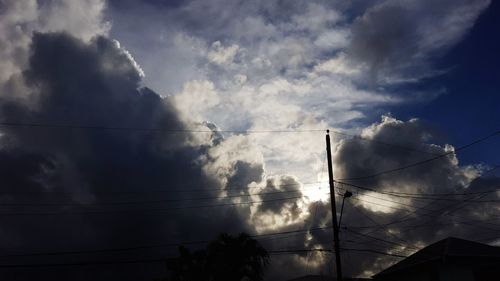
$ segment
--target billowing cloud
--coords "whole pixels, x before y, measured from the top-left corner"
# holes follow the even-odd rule
[[[128,52],[116,42],[105,37],[98,37],[86,42],[64,33],[34,33],[27,68],[21,73],[26,88],[37,96],[34,102],[7,98],[0,99],[0,119],[4,122],[57,125],[61,127],[3,127],[0,162],[3,167],[2,179],[5,184],[1,194],[2,203],[10,206],[1,215],[6,217],[2,224],[2,251],[6,253],[23,253],[63,251],[69,249],[119,248],[132,245],[172,243],[200,239],[199,232],[209,239],[222,231],[231,232],[246,231],[252,233],[259,230],[247,222],[260,215],[251,215],[251,205],[213,207],[208,213],[196,208],[181,209],[177,208],[211,204],[243,203],[251,198],[266,177],[262,156],[249,139],[243,136],[224,137],[216,133],[216,125],[204,123],[205,128],[214,130],[213,139],[203,139],[188,132],[176,133],[135,130],[133,128],[162,128],[179,132],[187,129],[184,117],[174,106],[175,99],[171,97],[162,98],[150,89],[141,87],[142,74]],[[36,274],[43,278],[61,279],[85,273],[75,269],[52,272],[15,270],[10,273],[16,278],[27,278]],[[134,266],[116,273],[113,278],[132,279],[145,272]],[[164,257],[175,253],[175,246],[161,250],[154,248],[142,251],[140,255]],[[70,257],[67,261],[94,260],[103,256],[89,254],[78,257]],[[108,278],[106,269],[86,274],[96,280]],[[137,253],[109,254],[107,258],[137,258]],[[9,261],[18,263],[41,262],[35,258],[20,257]],[[154,267],[149,273],[152,277],[161,275],[161,267]],[[300,184],[291,178],[283,177],[280,182],[294,182],[298,188]],[[61,257],[46,258],[44,262],[60,262]],[[176,193],[180,189],[197,191]],[[202,201],[196,198],[214,198]],[[24,93],[9,93],[13,96]],[[270,198],[262,196],[262,201]]]
[[[207,55],[208,60],[213,63],[218,64],[223,64],[232,63],[233,60],[238,52],[239,46],[235,45],[230,46],[226,47],[222,46],[221,41],[217,41],[212,44],[212,49]]]
[[[111,25],[103,19],[105,5],[105,1],[99,0],[88,0],[75,2],[71,1],[56,0],[44,1],[29,0],[27,1],[2,1],[0,4],[0,11],[1,15],[0,24],[0,40],[2,43],[0,50],[0,83],[12,77],[11,75],[20,71],[26,66],[26,60],[32,32],[37,31],[49,32],[66,31],[83,40],[88,41],[95,35],[106,35]]]
[[[244,219],[240,218],[235,207],[215,208],[209,217],[195,209],[167,210],[187,205],[186,201],[174,201],[195,197],[216,197],[222,186],[216,177],[205,173],[200,157],[206,153],[207,146],[191,146],[193,136],[187,132],[177,134],[131,130],[3,127],[0,160],[4,185],[1,192],[2,203],[11,206],[2,210],[2,253],[22,253],[55,251],[67,249],[114,248],[133,245],[161,243],[201,239],[196,233],[204,231],[209,239],[221,231],[239,231],[247,229]],[[165,128],[182,131],[186,128],[170,99],[164,99],[149,89],[140,87],[141,76],[129,55],[115,42],[104,37],[96,37],[87,43],[64,33],[37,33],[33,36],[28,66],[22,74],[27,87],[37,94],[37,103],[28,105],[21,101],[5,98],[0,99],[1,121],[28,124],[47,124],[128,128]],[[223,175],[245,187],[236,177],[249,177],[250,171],[244,167],[251,166],[243,158],[236,167],[236,172]],[[67,278],[82,271],[64,271],[36,273],[45,278]],[[153,256],[175,253],[175,247],[161,252],[154,249],[141,253]],[[138,271],[132,267],[117,276],[132,278]],[[174,190],[199,188],[196,193],[187,193],[175,196]],[[91,278],[107,278],[105,271],[97,270]],[[16,278],[32,276],[30,272],[14,271]],[[24,257],[9,262],[25,263],[33,260]],[[96,255],[84,255],[84,259],[96,259]],[[206,225],[211,225],[213,232],[206,232]],[[61,257],[44,261],[59,262]],[[261,176],[263,170],[257,170],[256,175]],[[114,254],[112,258],[128,256]],[[212,204],[219,202],[215,199],[208,202]],[[196,226],[186,222],[197,221]],[[151,274],[159,275],[154,269]]]
[[[363,247],[405,256],[419,248],[449,235],[469,238],[488,239],[498,226],[484,224],[494,219],[499,210],[495,203],[500,194],[496,192],[480,192],[497,189],[500,182],[498,178],[484,179],[477,177],[488,170],[480,166],[460,165],[453,146],[432,144],[433,135],[417,118],[405,122],[386,116],[381,121],[364,129],[361,135],[364,139],[355,139],[339,142],[335,155],[335,177],[346,184],[338,183],[337,188],[354,192],[353,197],[346,199],[349,203],[342,221],[347,230],[342,230],[346,248],[361,248],[354,240],[359,239],[366,243]],[[375,273],[398,259],[381,256],[362,259],[362,267],[353,270],[355,274],[368,274]],[[393,173],[359,180],[353,179],[404,166],[440,155],[451,152],[446,156],[430,162]],[[366,234],[394,242],[386,243],[362,235]],[[477,237],[477,227],[481,227],[482,237]],[[432,194],[446,194],[438,197]],[[465,196],[461,193],[473,193]],[[355,188],[359,186],[366,189]]]

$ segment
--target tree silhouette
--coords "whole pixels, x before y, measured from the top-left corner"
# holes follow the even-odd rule
[[[255,240],[243,233],[236,236],[232,236],[228,234],[222,234],[214,241],[209,244],[206,250],[200,250],[192,253],[186,248],[182,246],[179,249],[180,256],[168,261],[167,266],[171,276],[165,280],[174,281],[239,281],[243,280],[254,281],[259,281],[263,280],[264,271],[269,263],[269,256],[266,250]]]

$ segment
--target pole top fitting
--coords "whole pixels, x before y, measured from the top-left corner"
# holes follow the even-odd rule
[[[327,129],[326,132],[328,135],[330,130],[328,129]]]
[[[351,192],[347,190],[346,191],[344,194],[344,198],[348,198],[352,196],[353,195],[352,192]]]

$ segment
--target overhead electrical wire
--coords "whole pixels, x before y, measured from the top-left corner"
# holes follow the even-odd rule
[[[420,206],[416,206],[409,204],[392,200],[385,198],[375,196],[368,194],[363,194],[361,195],[392,203],[397,204],[417,210],[422,210],[427,212],[434,213],[440,210],[436,210],[425,208],[429,205],[423,206],[425,207]],[[462,203],[464,202],[473,203],[493,203],[500,202],[500,200],[485,200],[463,199],[450,199],[450,201]],[[404,209],[386,205],[374,202],[364,199],[353,197],[352,199],[354,200],[372,204],[375,205],[392,209],[398,210],[409,211],[409,210]],[[415,198],[418,199],[427,199],[434,200],[434,198]],[[421,215],[435,217],[429,214],[423,214]]]
[[[341,250],[354,251],[369,253],[394,257],[401,258],[406,258],[409,256],[405,255],[393,254],[371,249],[366,249],[348,248],[341,248]]]
[[[91,254],[113,252],[119,252],[137,250],[181,246],[185,245],[206,244],[213,240],[206,240],[186,241],[180,242],[161,244],[154,244],[139,246],[129,247],[86,250],[59,251],[53,252],[22,253],[14,254],[0,255],[0,258],[24,257],[43,256],[49,256],[72,255]],[[251,235],[248,237],[260,239],[260,237],[277,236],[287,234],[298,233],[311,232],[323,230],[327,230],[332,229],[332,226],[326,226],[324,227],[319,227],[286,231],[266,233],[261,234]]]
[[[209,208],[227,206],[248,205],[265,203],[269,202],[282,201],[303,198],[307,196],[297,196],[284,198],[255,201],[242,202],[207,205],[184,206],[180,207],[161,208],[139,209],[114,210],[102,211],[77,211],[79,212],[72,211],[60,212],[62,211],[54,212],[0,212],[0,216],[26,216],[30,215],[34,216],[55,215],[75,215],[98,214],[105,214],[126,213],[130,213],[134,214],[141,213],[162,213],[175,210],[196,209],[205,208]]]
[[[2,258],[40,256],[66,255],[83,254],[91,254],[109,252],[116,252],[152,248],[176,246],[194,244],[209,243],[211,240],[204,240],[200,241],[193,241],[155,245],[121,248],[107,249],[91,250],[77,251],[55,252],[36,253],[26,254],[13,254],[0,256]],[[77,262],[59,263],[38,263],[6,264],[0,264],[0,268],[18,268],[41,267],[66,266],[106,265],[109,264],[120,264],[162,262],[169,259],[169,257],[163,258],[124,260],[113,261],[103,260],[97,260]],[[332,252],[328,249],[323,249],[291,249],[271,250],[267,252],[271,255],[280,254],[292,254],[312,252]],[[306,232],[331,229],[331,226],[304,229],[263,234],[249,236],[254,238],[258,237],[282,235],[291,233]],[[349,248],[342,247],[341,251],[354,251],[371,253],[395,257],[405,257],[407,256],[397,254],[389,253],[373,249]]]
[[[112,261],[100,260],[95,260],[78,262],[56,263],[45,263],[5,264],[0,264],[0,268],[37,268],[44,267],[79,266],[109,265],[124,264],[151,263],[163,263],[168,260],[173,258],[171,257],[163,257],[161,258],[140,259],[126,260],[116,260]],[[322,252],[331,252],[331,250],[323,249],[292,249],[290,250],[284,250],[268,251],[268,254],[272,255],[293,254],[315,251]]]
[[[431,221],[443,214],[450,215],[448,212],[439,212],[447,208],[450,206],[445,206],[447,207],[437,210],[435,215],[429,214],[425,215],[431,217],[430,219],[423,223],[410,225],[402,227],[402,229],[412,229],[426,227],[434,227],[452,225],[458,225],[460,224],[472,227],[482,228],[487,230],[500,232],[500,224],[495,224],[490,221],[484,221],[484,219],[477,220],[459,221],[453,221],[449,223],[436,223]],[[349,228],[364,229],[372,229],[368,234],[373,233],[377,231],[387,227],[387,226],[402,223],[407,222],[414,219],[413,217],[409,218],[405,215],[404,217],[387,223],[372,227],[373,226],[349,226]],[[494,226],[499,228],[493,228],[482,225],[471,225],[474,223],[480,223]],[[409,212],[412,214],[416,212]]]
[[[353,230],[348,227],[341,228],[356,235],[361,236],[389,244],[397,246],[408,247],[417,250],[421,249],[420,248],[410,244],[409,243],[405,241],[407,244],[405,244],[388,240],[377,237],[359,232]]]
[[[406,169],[418,166],[429,163],[436,160],[440,159],[449,155],[454,154],[460,151],[482,142],[495,136],[500,135],[500,130],[496,131],[469,143],[465,145],[461,146],[443,154],[430,158],[420,161],[419,161],[406,165],[391,169],[380,171],[369,175],[354,177],[342,178],[336,180],[340,181],[352,181],[369,179],[392,173],[398,172]]]
[[[424,216],[429,217],[429,221],[443,215],[451,215],[448,213],[443,213],[442,211],[447,208],[449,208],[448,206],[444,208],[436,210],[431,210],[424,208],[435,202],[433,201],[431,202],[424,207],[420,207],[408,205],[403,203],[390,200],[390,202],[400,204],[404,204],[405,206],[412,207],[413,211],[407,209],[394,207],[395,206],[390,206],[358,198],[352,198],[355,200],[382,207],[392,209],[399,211],[403,211],[408,213],[402,217],[385,224],[380,224],[375,227],[370,227],[356,226],[356,228],[375,228],[375,230],[369,233],[374,232],[382,228],[385,228],[392,225],[403,223],[416,219],[417,218],[410,216],[416,213],[420,210],[424,210],[430,213],[426,213],[420,214]],[[482,201],[477,201],[471,200],[467,203],[474,202],[484,202]],[[475,222],[481,222],[486,223],[483,219]],[[413,226],[408,226],[408,228],[415,227],[415,225],[411,225]],[[460,204],[465,202],[463,201],[459,201]]]
[[[20,203],[0,202],[0,207],[6,206],[75,206],[79,207],[100,206],[126,205],[139,204],[153,204],[158,203],[181,202],[191,201],[214,200],[218,200],[238,198],[255,196],[256,195],[262,196],[263,195],[271,195],[302,192],[318,188],[302,188],[304,189],[290,190],[285,190],[273,192],[259,192],[237,195],[218,196],[204,197],[187,198],[179,199],[167,199],[130,201],[108,202],[84,203],[83,202],[69,203]],[[307,194],[302,196],[307,197]]]
[[[59,129],[69,129],[92,130],[130,131],[148,132],[167,133],[234,133],[241,134],[276,133],[296,133],[319,132],[326,132],[328,129],[294,129],[260,130],[212,130],[202,129],[204,130],[190,128],[186,129],[149,128],[139,127],[126,127],[110,126],[88,125],[66,124],[29,123],[19,122],[4,122],[0,122],[0,127],[38,128]],[[330,129],[329,132],[334,134],[360,140],[411,151],[419,152],[434,155],[440,155],[436,153],[411,147],[385,142],[339,131]],[[200,127],[205,126],[200,124]]]
[[[380,227],[380,223],[377,222],[372,218],[356,206],[348,202],[354,209],[356,211],[366,218],[373,224],[377,227]],[[389,231],[387,233],[396,239],[404,243],[405,247],[410,247],[414,249],[418,249],[420,248],[414,245],[413,245],[408,241]],[[360,234],[373,239],[380,239],[382,238],[377,238],[371,237],[367,234]],[[357,233],[350,229],[349,227],[345,226],[344,228],[349,231],[352,232]],[[396,243],[400,245],[402,245],[401,243],[397,242],[392,242],[392,241],[388,243]],[[374,231],[370,232],[373,233],[373,232]]]
[[[166,133],[239,133],[243,134],[264,133],[295,133],[318,132],[325,132],[327,129],[293,129],[271,130],[227,130],[187,129],[179,128],[181,129],[158,128],[130,127],[105,126],[91,125],[63,124],[30,123],[14,122],[4,122],[0,122],[0,127],[9,127],[32,128],[62,129],[96,130],[121,131],[134,131],[143,132]],[[201,127],[204,125],[198,125]]]
[[[399,149],[417,152],[433,155],[440,155],[440,154],[412,147],[391,143],[381,141],[369,138],[363,137],[359,135],[348,134],[346,133],[334,130],[329,130],[329,132],[334,134],[339,135],[350,137],[353,139],[357,139],[363,141],[370,142],[386,146],[394,147]]]
[[[148,187],[144,188],[143,190],[137,191],[111,190],[107,191],[97,190],[89,190],[90,193],[95,194],[122,194],[156,193],[177,193],[205,191],[226,191],[247,190],[251,187],[239,185],[229,185],[219,188],[212,188],[208,187],[204,188],[178,188],[183,185],[175,185],[176,188],[149,189]],[[315,181],[313,182],[300,182],[284,184],[275,185],[272,187],[280,187],[297,186],[317,184],[323,183],[319,181]],[[44,190],[43,192],[54,194],[72,194],[85,193],[79,190],[75,192],[67,191],[50,191]],[[9,191],[9,194],[32,194],[39,193],[41,192],[27,191],[26,192],[20,191]],[[171,187],[173,186],[167,185]]]
[[[358,189],[394,196],[407,198],[424,197],[436,196],[440,197],[444,196],[463,195],[469,195],[489,193],[500,191],[500,186],[492,189],[479,191],[469,192],[459,192],[437,193],[414,193],[391,191],[387,191],[380,188],[372,187],[368,187],[357,184],[349,183],[338,180],[334,181],[343,185],[354,187]],[[480,176],[475,178],[476,179],[480,178],[484,176],[494,170],[500,168],[500,164],[493,166],[485,172],[483,172]]]
[[[384,198],[380,198],[378,199],[400,204],[406,205],[415,209],[411,211],[404,209],[396,208],[392,206],[389,206],[357,198],[353,198],[353,199],[369,203],[375,205],[379,205],[381,206],[398,210],[404,210],[410,213],[398,219],[385,224],[379,224],[375,227],[368,227],[358,226],[353,228],[367,228],[373,230],[367,234],[372,233],[388,226],[409,221],[415,219],[410,216],[420,210],[430,211],[430,213],[422,214],[422,215],[430,217],[434,219],[444,214],[450,215],[450,212],[442,212],[445,210],[453,206],[464,204],[460,207],[463,208],[467,203],[476,202],[492,202],[490,201],[474,201],[475,198],[471,198],[464,200],[460,200],[458,203],[446,206],[446,207],[436,210],[429,210],[425,208],[429,205],[435,201],[433,201],[424,207],[420,207],[404,204],[404,203],[391,200],[387,200]],[[486,222],[483,220],[476,221],[458,222],[454,222],[446,225],[453,225],[461,223],[474,223],[474,222],[486,224],[490,224],[494,226],[499,227],[500,225],[497,225],[490,222]],[[439,226],[436,224],[431,224],[429,225],[422,224],[418,225],[411,225],[406,228],[422,227],[429,226]],[[500,229],[495,229],[481,225],[476,225],[476,227],[484,228],[490,230],[496,231],[500,231]],[[486,193],[482,192],[479,196],[484,196],[487,192]],[[456,209],[451,212],[457,211]],[[430,218],[427,222],[431,221]],[[444,225],[446,224],[439,224]]]
[[[0,264],[0,268],[22,268],[45,267],[77,266],[103,265],[120,264],[147,263],[164,262],[173,258],[171,257],[163,257],[161,258],[157,258],[125,260],[95,260],[75,262],[60,263],[32,263],[10,264]],[[332,254],[333,250],[327,249],[287,249],[285,250],[276,250],[266,251],[271,255],[288,254],[292,254],[314,252],[328,252]],[[389,253],[381,251],[371,249],[351,248],[341,248],[341,251],[353,251],[370,253],[401,258],[406,258],[407,256]]]
[[[316,132],[325,130],[279,130],[231,131],[193,130],[178,129],[180,130],[137,128],[115,127],[85,126],[59,125],[12,123],[0,122],[0,126],[33,127],[55,128],[66,129],[88,129],[111,130],[128,130],[154,132],[167,132],[171,133],[190,132],[198,133],[204,132],[209,133],[220,132],[243,133],[279,133],[302,132]],[[424,164],[444,157],[451,154],[467,148],[499,134],[500,130],[493,133],[466,145],[459,147],[452,151],[421,161],[397,168],[378,172],[374,174],[361,177],[347,178],[337,180],[337,182],[356,187],[360,187],[339,181],[345,181],[358,180],[371,178],[399,171]],[[215,205],[195,206],[186,206],[175,208],[151,209],[146,211],[158,211],[193,208],[203,208],[219,206],[227,206],[247,204],[254,204],[302,198],[302,195],[297,197],[282,198],[270,200],[254,201]],[[66,264],[48,264],[0,265],[0,267],[24,267],[39,266],[78,265],[97,264],[94,262]],[[331,250],[323,249],[297,249],[293,250],[286,250],[268,251],[273,254],[318,251],[332,252]],[[407,257],[405,256],[392,254],[370,249],[357,249],[343,248],[341,250],[356,251],[381,254],[398,257]],[[115,261],[97,261],[97,263],[126,263],[162,261],[166,259],[152,259],[146,260]],[[398,196],[413,196],[417,197],[423,194],[407,194],[395,192],[382,193],[384,194]],[[464,194],[453,193],[450,195],[458,195],[481,194],[497,191],[490,190],[473,193],[462,193]],[[361,235],[377,240],[383,240],[384,242],[396,244],[396,242],[388,241],[362,233]],[[121,210],[119,211],[110,211],[104,213],[125,212],[129,212],[144,211],[146,210]],[[103,212],[79,212],[69,213],[67,212],[63,214],[80,214],[101,213]],[[217,199],[221,198],[200,198],[194,200]],[[442,194],[433,194],[427,196],[445,196]],[[425,198],[421,197],[411,199],[437,199],[435,198]],[[427,152],[405,147],[400,147],[427,153]],[[35,213],[36,215],[47,214],[56,214],[54,213]],[[256,195],[254,194],[235,196],[235,197]],[[382,143],[388,145],[397,147],[397,145]],[[402,204],[402,202],[391,201],[394,203]],[[30,213],[18,213],[17,214],[27,215]],[[131,204],[129,201],[122,204]],[[280,233],[293,233],[293,231]],[[414,206],[411,208],[422,209]],[[291,192],[297,192],[301,190],[296,190]],[[119,204],[123,202],[114,202]],[[308,229],[307,231],[312,231],[312,229]],[[376,190],[368,190],[377,192]],[[165,201],[157,201],[156,203]],[[0,215],[8,215],[6,213]],[[376,203],[367,201],[374,204]],[[228,196],[227,198],[233,198]]]

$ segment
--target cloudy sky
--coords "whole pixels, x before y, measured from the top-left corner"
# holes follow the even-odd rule
[[[500,88],[498,21],[500,5],[486,0],[395,1],[387,0],[289,1],[181,0],[0,0],[0,274],[7,280],[109,280],[153,280],[166,274],[161,260],[176,255],[178,243],[189,243],[193,250],[222,232],[253,234],[270,251],[291,251],[281,255],[273,255],[266,277],[270,280],[285,280],[307,274],[330,274],[335,271],[331,254],[311,251],[297,253],[293,250],[332,249],[332,237],[325,148],[325,130],[330,128],[337,192],[353,191],[354,196],[346,200],[341,229],[341,245],[346,276],[370,276],[430,243],[451,236],[500,245],[500,182],[498,144]]]

